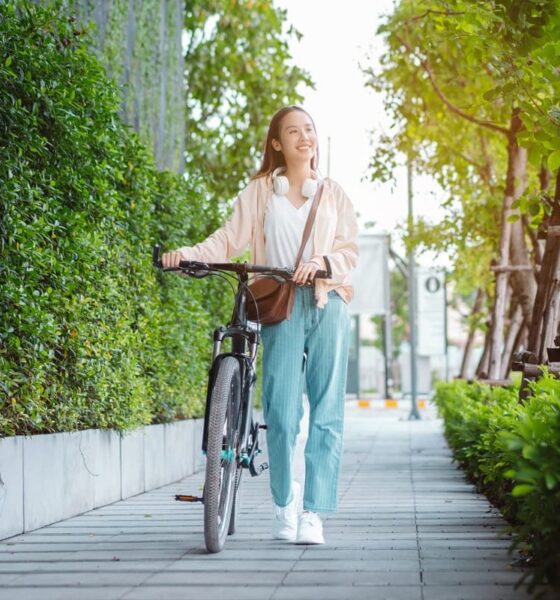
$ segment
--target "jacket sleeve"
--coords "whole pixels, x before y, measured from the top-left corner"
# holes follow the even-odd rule
[[[330,275],[329,281],[332,283],[341,283],[346,282],[349,272],[356,267],[358,256],[358,225],[355,212],[352,204],[350,200],[343,190],[337,184],[335,192],[337,196],[337,221],[335,235],[331,251],[327,254],[323,256],[327,270]]]
[[[183,260],[189,260],[205,262],[224,262],[243,253],[253,239],[257,201],[256,196],[257,184],[253,180],[240,194],[234,204],[233,213],[224,226],[218,229],[203,241],[191,247],[183,247],[178,249],[182,256]]]

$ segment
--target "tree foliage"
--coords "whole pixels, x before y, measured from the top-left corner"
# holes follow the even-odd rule
[[[449,253],[454,261],[453,277],[461,294],[484,286],[492,303],[496,297],[490,265],[509,258],[499,251],[503,220],[513,222],[509,261],[521,265],[538,263],[540,251],[534,229],[550,215],[552,208],[543,185],[543,170],[558,168],[560,83],[554,58],[560,50],[560,18],[555,0],[533,0],[521,3],[508,0],[445,1],[441,0],[401,0],[379,30],[387,42],[387,50],[378,67],[366,69],[369,85],[384,93],[392,128],[379,136],[377,147],[371,161],[371,177],[377,179],[390,179],[393,165],[407,156],[412,159],[417,170],[432,175],[449,195],[443,204],[447,214],[440,223],[432,223],[420,218],[410,240],[416,247]],[[535,285],[530,272],[519,271],[508,278],[518,297],[525,297],[525,314],[530,314]],[[526,168],[520,162],[518,174],[511,167],[526,150],[516,150],[521,144],[528,152],[529,161]],[[505,199],[512,195],[516,201],[506,209]]]
[[[266,130],[272,114],[285,105],[301,102],[300,85],[312,86],[309,75],[296,66],[291,65],[288,43],[292,36],[299,37],[299,33],[286,23],[286,11],[274,7],[272,0],[195,0],[188,2],[185,23],[187,37],[185,63],[187,125],[186,132],[186,171],[201,170],[211,193],[219,200],[230,200],[247,181],[250,174],[255,170],[263,148]]]

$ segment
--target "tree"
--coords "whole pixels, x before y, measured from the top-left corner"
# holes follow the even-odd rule
[[[286,25],[286,11],[274,7],[272,0],[193,0],[187,4],[185,24],[187,37],[185,63],[187,125],[186,132],[186,171],[199,170],[204,174],[209,189],[218,200],[227,200],[233,197],[247,180],[250,173],[256,169],[258,157],[262,149],[267,126],[272,114],[284,105],[303,101],[298,88],[312,85],[309,75],[297,66],[290,65],[289,38],[301,36],[295,29]]]
[[[469,265],[458,279],[475,281],[473,274],[492,262],[497,281],[487,291],[493,305],[490,327],[490,376],[496,380],[503,373],[505,320],[510,299],[514,298],[521,308],[524,327],[530,324],[537,289],[535,263],[540,253],[528,224],[537,225],[539,218],[527,219],[526,190],[533,194],[538,185],[542,160],[554,155],[555,147],[545,129],[555,128],[549,113],[558,97],[558,83],[549,75],[543,90],[543,72],[549,73],[553,65],[538,55],[552,52],[548,45],[557,43],[559,27],[556,2],[546,0],[518,3],[507,0],[441,1],[402,0],[380,31],[386,35],[388,48],[378,72],[368,70],[369,84],[387,93],[386,107],[392,118],[394,131],[386,136],[372,160],[372,173],[378,177],[388,176],[380,165],[390,156],[389,165],[398,152],[412,155],[418,169],[435,176],[451,197],[446,204],[450,217],[434,228],[424,223],[415,233],[414,240],[442,250],[453,248],[456,266]],[[542,218],[545,211],[531,204],[530,215]],[[528,241],[534,246],[531,254]]]

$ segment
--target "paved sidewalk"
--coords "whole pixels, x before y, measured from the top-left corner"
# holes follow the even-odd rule
[[[511,566],[507,550],[511,542],[500,516],[481,495],[476,495],[453,464],[433,409],[422,411],[423,421],[408,422],[406,409],[358,408],[353,401],[347,402],[347,421],[340,512],[325,521],[326,546],[304,547],[269,539],[270,504],[267,475],[243,480],[239,533],[229,538],[224,552],[209,556],[204,550],[201,506],[174,502],[175,492],[199,494],[204,474],[199,473],[180,482],[0,543],[0,600],[162,600],[205,599],[251,600],[354,600],[514,600],[530,598],[524,591],[513,589],[522,572]],[[302,478],[303,466],[298,462],[298,476]],[[548,591],[546,599],[556,597]]]

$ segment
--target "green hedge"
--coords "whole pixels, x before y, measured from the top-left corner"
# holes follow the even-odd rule
[[[151,246],[159,240],[169,249],[204,238],[223,219],[217,204],[208,198],[198,177],[185,178],[155,169],[153,158],[118,116],[120,96],[96,58],[88,50],[87,35],[69,18],[50,9],[0,2],[0,180],[1,186],[0,249],[0,436],[98,427],[122,429],[201,414],[212,325],[224,318],[223,291],[219,282],[197,282],[152,270]]]
[[[514,388],[502,389],[461,381],[439,384],[436,389],[435,400],[443,418],[446,435],[457,459],[477,486],[497,505],[512,524],[515,534],[514,547],[529,553],[533,567],[532,586],[542,581],[545,576],[556,586],[560,586],[560,381],[547,375],[533,385],[533,395],[522,404],[518,403],[518,390]]]

